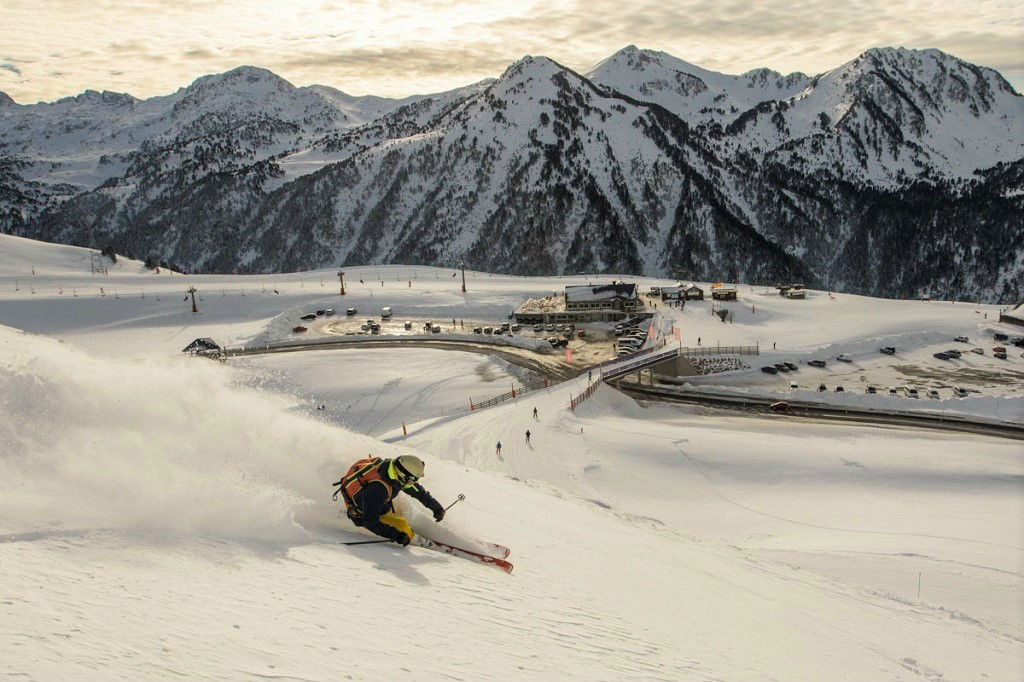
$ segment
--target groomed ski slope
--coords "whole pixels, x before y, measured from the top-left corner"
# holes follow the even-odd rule
[[[1021,679],[1024,675],[1021,603],[1024,468],[1016,441],[920,431],[867,428],[743,416],[696,408],[641,406],[605,386],[572,413],[567,394],[581,391],[583,378],[485,411],[458,416],[456,390],[422,390],[450,373],[474,372],[483,358],[452,352],[446,365],[413,349],[388,357],[371,371],[381,381],[376,408],[358,377],[372,361],[364,351],[294,354],[284,366],[196,361],[176,352],[209,328],[259,330],[281,311],[268,302],[232,317],[226,304],[213,323],[170,311],[146,322],[134,314],[96,329],[72,301],[7,290],[10,271],[0,270],[0,322],[23,328],[57,326],[59,340],[0,326],[0,679],[558,679]],[[427,460],[426,486],[447,505],[460,491],[467,496],[440,525],[414,508],[414,527],[441,540],[490,539],[512,547],[513,575],[425,550],[379,545],[345,547],[337,542],[358,539],[330,499],[330,483],[356,457],[410,453]],[[385,432],[380,411],[435,401],[438,419],[417,420],[404,440],[396,422]],[[169,292],[168,277],[126,273],[131,284]],[[318,412],[312,405],[321,395],[351,410]],[[511,291],[552,284],[508,277]],[[439,288],[427,300],[450,296]]]

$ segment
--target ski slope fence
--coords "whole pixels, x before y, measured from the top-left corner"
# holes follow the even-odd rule
[[[488,408],[506,401],[514,399],[531,391],[539,390],[548,387],[549,383],[546,378],[542,384],[531,386],[522,386],[517,390],[513,384],[512,390],[484,401],[474,403],[470,398],[470,411]]]
[[[598,377],[598,380],[591,383],[582,393],[574,397],[570,395],[570,409],[575,410],[576,406],[588,399],[596,390],[598,386],[602,383],[602,379]]]

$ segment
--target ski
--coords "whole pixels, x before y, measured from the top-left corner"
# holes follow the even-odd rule
[[[503,559],[507,559],[512,551],[509,548],[503,545],[473,538],[467,538],[472,542],[487,549],[486,553],[496,558]]]
[[[495,557],[431,540],[420,535],[413,537],[411,544],[424,548],[445,553],[454,556],[484,564],[493,566],[507,573],[511,573],[513,565],[504,559]]]

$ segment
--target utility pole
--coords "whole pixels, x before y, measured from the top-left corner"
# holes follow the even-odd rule
[[[466,293],[465,269],[465,263],[463,262],[461,263],[462,275],[462,285],[461,289],[462,293]]]
[[[345,291],[343,278],[345,273],[343,271],[339,270],[338,276],[340,281],[340,294],[338,295],[344,296],[346,292]]]
[[[192,307],[192,313],[197,315],[199,311],[198,311],[195,299],[196,288],[194,286],[190,286],[190,288],[186,292],[191,295]]]

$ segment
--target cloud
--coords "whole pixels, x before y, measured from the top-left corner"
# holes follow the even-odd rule
[[[14,64],[9,62],[4,62],[0,64],[0,69],[6,70],[20,76],[22,71]]]
[[[191,48],[182,53],[182,56],[188,59],[206,59],[213,58],[216,54],[205,48]]]
[[[470,70],[501,71],[512,61],[507,50],[488,45],[471,45],[451,47],[422,45],[395,47],[361,48],[303,55],[286,59],[281,64],[285,67],[338,67],[358,71],[385,69],[390,72],[403,72],[410,75],[423,74],[437,75]]]

